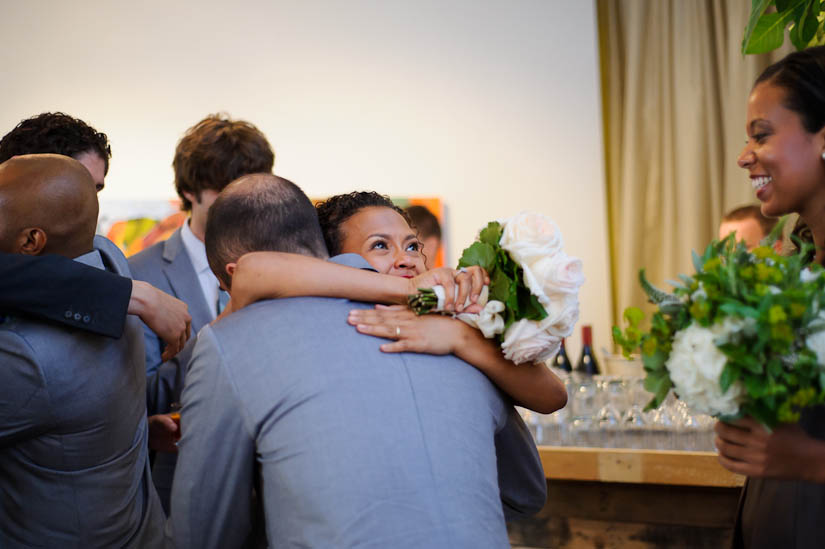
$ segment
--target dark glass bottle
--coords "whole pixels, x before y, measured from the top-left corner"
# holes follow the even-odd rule
[[[560,349],[554,361],[554,366],[559,369],[568,372],[572,372],[572,364],[569,359],[565,349],[564,339],[562,339]]]
[[[592,325],[584,325],[582,328],[582,351],[581,356],[576,366],[576,371],[586,375],[595,375],[599,374],[599,370],[595,355],[592,348]]]

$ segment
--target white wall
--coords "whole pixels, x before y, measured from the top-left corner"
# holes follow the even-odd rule
[[[297,182],[310,195],[325,195],[368,188],[392,195],[442,195],[448,208],[451,262],[487,221],[531,208],[552,216],[562,228],[568,252],[583,258],[587,282],[582,294],[582,321],[594,323],[597,345],[608,345],[610,308],[595,13],[593,3],[577,0],[453,1],[258,1],[138,2],[75,0],[6,2],[0,20],[0,132],[5,133],[22,118],[47,110],[61,110],[84,119],[110,136],[114,155],[102,200],[173,197],[171,161],[175,144],[184,130],[210,112],[222,111],[252,121],[264,131],[276,150],[276,173]],[[578,337],[570,342],[571,355],[578,355]]]

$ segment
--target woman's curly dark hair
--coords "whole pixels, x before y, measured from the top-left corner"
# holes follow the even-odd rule
[[[346,194],[336,195],[316,204],[316,209],[326,245],[331,256],[340,254],[344,237],[341,231],[341,225],[360,210],[367,207],[386,207],[396,211],[410,224],[409,216],[392,202],[389,197],[370,191],[356,191]]]
[[[46,112],[24,120],[0,140],[0,163],[18,155],[49,153],[75,157],[85,152],[94,151],[104,160],[104,174],[108,172],[111,149],[106,134],[99,132],[81,120],[60,112],[50,113]]]

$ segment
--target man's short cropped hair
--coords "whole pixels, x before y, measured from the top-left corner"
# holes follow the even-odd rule
[[[0,140],[0,164],[14,156],[46,153],[63,155],[75,158],[86,152],[95,152],[104,162],[104,175],[108,172],[111,149],[106,134],[98,131],[83,121],[61,112],[46,112],[22,121]]]
[[[437,218],[429,209],[424,206],[418,205],[414,205],[406,208],[405,210],[410,220],[412,228],[416,230],[419,238],[424,239],[431,237],[435,237],[440,240],[442,236],[441,228]]]
[[[225,268],[228,263],[236,262],[244,254],[256,251],[275,251],[295,253],[322,258],[327,258],[327,252],[316,213],[311,201],[298,186],[290,181],[271,174],[253,174],[242,177],[226,187],[209,209],[205,235],[205,247],[210,268],[227,289],[231,287],[231,280]]]
[[[754,219],[759,225],[764,235],[767,236],[777,224],[778,219],[765,217],[762,213],[759,205],[746,205],[734,209],[725,214],[722,219],[723,222],[743,221],[749,219]]]
[[[242,176],[255,173],[271,173],[274,163],[274,153],[268,141],[261,131],[251,123],[241,120],[234,120],[222,115],[216,114],[209,116],[188,129],[177,145],[173,163],[176,190],[182,201],[182,210],[189,211],[192,207],[191,201],[184,196],[184,192],[192,193],[198,201],[203,190],[222,191],[229,183]]]

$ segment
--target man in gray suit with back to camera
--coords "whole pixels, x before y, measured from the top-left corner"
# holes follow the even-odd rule
[[[166,528],[178,549],[242,547],[253,532],[253,516],[263,512],[268,544],[273,547],[303,547],[460,548],[509,547],[503,513],[522,514],[538,512],[545,500],[545,480],[535,446],[515,411],[482,373],[453,356],[382,353],[375,338],[357,333],[346,321],[349,310],[371,306],[340,299],[307,297],[265,301],[248,307],[201,331],[183,390],[179,466],[173,485],[172,512]],[[211,269],[228,289],[236,260],[244,253],[265,250],[291,252],[322,258],[328,257],[313,205],[297,186],[275,175],[244,176],[227,187],[213,205],[207,222],[206,247]],[[370,267],[359,255],[347,254],[330,260],[360,268]],[[254,489],[258,493],[257,506],[250,496]]]
[[[163,543],[163,513],[151,480],[148,464],[144,358],[141,326],[137,318],[129,317],[122,338],[114,339],[49,322],[7,316],[0,324],[0,529],[0,547],[156,547]],[[34,255],[58,254],[101,269],[107,264],[119,274],[127,271],[124,258],[93,249],[98,207],[94,181],[86,168],[71,157],[47,154],[15,157],[0,165],[0,252]]]

